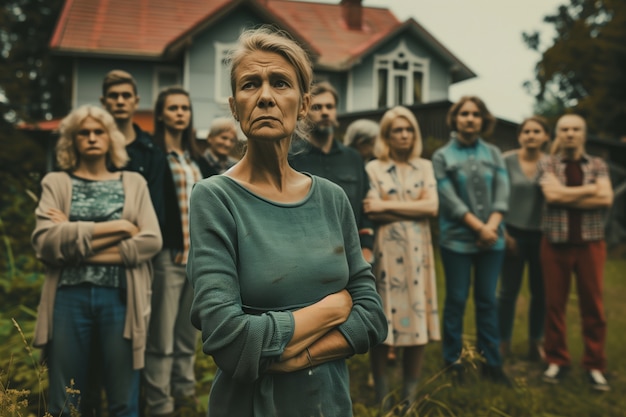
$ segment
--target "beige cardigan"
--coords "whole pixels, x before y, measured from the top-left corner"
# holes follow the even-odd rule
[[[53,337],[52,318],[56,291],[61,270],[65,264],[80,263],[84,258],[93,254],[91,245],[94,222],[74,221],[55,224],[46,213],[51,208],[59,209],[69,217],[72,192],[71,178],[66,172],[54,172],[46,175],[42,181],[42,194],[36,212],[36,227],[32,235],[32,242],[37,258],[44,262],[48,268],[42,290],[37,319],[33,344],[37,347],[44,347]],[[122,178],[125,197],[122,218],[131,221],[141,231],[131,238],[121,241],[118,245],[126,271],[127,285],[127,310],[123,337],[132,340],[134,369],[141,369],[144,365],[144,356],[150,309],[152,270],[151,258],[159,252],[162,242],[158,221],[151,202],[146,182],[139,173],[123,171]]]

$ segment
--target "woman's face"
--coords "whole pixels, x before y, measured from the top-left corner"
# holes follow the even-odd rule
[[[396,117],[392,122],[390,127],[389,136],[387,141],[391,151],[395,153],[406,153],[412,150],[416,136],[414,128],[410,122],[403,117]]]
[[[549,140],[549,135],[544,129],[542,125],[535,121],[529,120],[523,125],[518,137],[518,141],[521,147],[525,149],[533,150],[537,149],[541,149],[544,144]]]
[[[90,116],[87,116],[81,123],[75,135],[75,147],[80,160],[93,160],[106,157],[111,145],[111,140],[107,129],[98,121]]]
[[[233,130],[226,130],[213,135],[208,137],[208,143],[211,150],[216,156],[221,157],[227,157],[230,153],[236,142],[236,132]]]
[[[234,96],[229,99],[233,116],[240,121],[242,132],[251,140],[275,141],[291,137],[296,127],[297,120],[305,116],[309,106],[310,96],[306,95],[302,98],[295,70],[287,60],[277,53],[261,51],[255,51],[246,56],[235,70],[235,89]]]
[[[166,97],[163,110],[161,117],[164,124],[165,128],[171,131],[184,131],[189,125],[191,118],[191,109],[189,97],[184,94],[171,94]]]
[[[460,135],[466,138],[477,138],[481,132],[483,120],[480,110],[476,104],[472,101],[468,100],[460,107],[455,119],[457,131]]]

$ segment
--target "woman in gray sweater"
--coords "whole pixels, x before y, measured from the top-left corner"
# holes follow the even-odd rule
[[[509,353],[514,321],[516,304],[523,278],[525,265],[528,264],[528,279],[530,291],[529,324],[529,359],[536,360],[543,358],[542,340],[544,327],[545,305],[543,282],[540,260],[540,248],[541,234],[540,225],[543,196],[537,180],[537,163],[544,154],[542,149],[549,138],[549,129],[547,121],[538,115],[523,120],[518,130],[519,149],[511,151],[503,155],[509,178],[511,189],[509,199],[509,209],[504,218],[506,229],[506,252],[501,274],[498,299],[499,324],[501,343],[501,352],[504,357]]]

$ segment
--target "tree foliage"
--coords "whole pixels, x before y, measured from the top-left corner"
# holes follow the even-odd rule
[[[546,16],[544,21],[553,25],[555,32],[552,44],[544,50],[535,70],[536,79],[531,87],[536,96],[538,112],[545,111],[549,117],[550,109],[573,108],[587,118],[590,131],[602,136],[619,137],[626,135],[626,3],[622,0],[569,0],[569,4],[561,5],[555,14]],[[539,50],[542,43],[538,32],[522,34],[529,49]]]
[[[63,0],[4,0],[0,6],[0,128],[4,129],[22,120],[29,122],[50,119],[64,114],[68,111],[70,93],[69,64],[52,55],[48,47],[55,25],[64,2]]]
[[[35,271],[38,267],[34,259],[29,240],[34,224],[34,198],[38,193],[40,175],[45,168],[45,153],[46,139],[42,136],[38,138],[17,128],[18,122],[22,121],[32,123],[65,115],[69,109],[70,85],[68,63],[51,54],[48,44],[65,0],[5,0],[0,3],[0,180],[2,190],[0,197],[0,287],[12,280],[17,271]]]

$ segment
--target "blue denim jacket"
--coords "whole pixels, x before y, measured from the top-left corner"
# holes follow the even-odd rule
[[[467,212],[471,212],[483,222],[487,221],[492,212],[498,211],[504,214],[508,210],[509,182],[504,160],[498,148],[480,139],[470,146],[460,143],[453,131],[450,141],[434,153],[432,160],[436,178],[440,204],[439,208],[440,246],[462,253],[472,253],[485,250],[476,246],[477,235],[461,220]],[[499,239],[490,249],[504,249],[503,224],[499,228]]]

